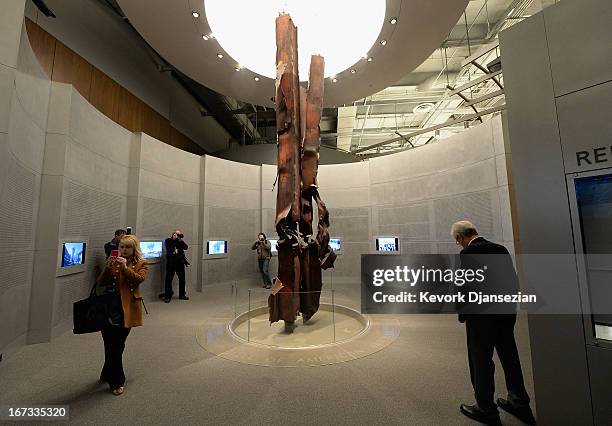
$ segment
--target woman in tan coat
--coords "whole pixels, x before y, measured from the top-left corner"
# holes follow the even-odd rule
[[[105,287],[105,292],[110,295],[110,305],[108,323],[102,330],[105,352],[105,362],[99,379],[108,383],[113,394],[118,396],[124,393],[125,376],[123,371],[122,358],[126,339],[132,327],[143,325],[142,313],[143,303],[139,285],[145,280],[148,268],[146,260],[142,258],[138,239],[132,235],[126,235],[119,241],[119,256],[109,256],[105,268],[97,280],[98,284]]]

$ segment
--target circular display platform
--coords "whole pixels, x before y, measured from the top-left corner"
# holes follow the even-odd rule
[[[399,324],[397,320],[383,315],[367,316],[347,307],[335,305],[321,304],[319,311],[304,325],[299,316],[294,332],[290,334],[284,333],[284,323],[280,321],[271,325],[268,321],[268,306],[262,306],[241,314],[234,318],[218,318],[207,323],[198,329],[196,335],[197,343],[206,350],[220,357],[237,362],[263,366],[294,367],[327,365],[355,360],[375,353],[390,345],[399,335]]]
[[[310,320],[305,323],[298,317],[294,331],[290,334],[285,333],[283,321],[270,324],[268,319],[269,315],[267,305],[241,315],[229,324],[229,330],[235,338],[251,343],[282,348],[312,348],[342,342],[355,337],[367,330],[369,326],[369,320],[358,312],[344,306],[321,304],[319,310]]]

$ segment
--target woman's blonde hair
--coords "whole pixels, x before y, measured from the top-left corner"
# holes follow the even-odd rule
[[[133,255],[136,261],[138,261],[142,259],[142,253],[140,247],[139,241],[137,237],[133,235],[124,235],[120,241],[120,245],[123,244],[134,249],[134,255]]]

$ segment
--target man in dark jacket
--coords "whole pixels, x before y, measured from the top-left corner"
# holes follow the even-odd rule
[[[501,424],[497,406],[510,413],[529,425],[535,425],[535,419],[529,406],[530,399],[525,388],[520,361],[513,332],[516,319],[516,305],[505,303],[466,303],[458,306],[459,320],[466,324],[469,369],[476,400],[476,405],[461,405],[460,410],[466,416],[482,423],[494,425]],[[518,281],[510,255],[505,247],[491,242],[479,236],[473,224],[467,221],[460,221],[452,225],[451,233],[457,244],[463,247],[460,256],[462,269],[484,270],[484,282],[467,284],[460,288],[460,292],[467,296],[470,291],[487,295],[501,295],[518,294]],[[493,352],[496,350],[504,371],[508,393],[507,399],[498,398],[496,406],[493,398],[495,390]]]
[[[126,230],[122,229],[117,229],[115,232],[114,237],[112,240],[104,245],[105,255],[106,253],[106,258],[107,260],[110,256],[112,250],[118,250],[119,248],[119,243],[122,237],[126,235]]]
[[[188,245],[183,240],[184,236],[180,229],[176,229],[171,236],[165,240],[166,258],[165,296],[164,299],[165,303],[169,303],[171,301],[173,293],[172,284],[175,272],[179,281],[179,299],[186,300],[190,300],[186,293],[185,284],[185,266],[188,265],[184,251],[188,249]]]
[[[251,248],[253,250],[257,250],[258,267],[263,281],[263,287],[269,289],[271,288],[271,279],[269,273],[269,266],[270,260],[272,256],[272,250],[270,241],[268,241],[264,233],[260,233],[257,240],[253,244]]]

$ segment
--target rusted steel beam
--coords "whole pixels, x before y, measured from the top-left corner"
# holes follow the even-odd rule
[[[275,225],[279,236],[278,247],[278,279],[283,286],[269,297],[270,321],[285,320],[285,331],[292,332],[298,311],[302,314],[304,322],[318,311],[322,286],[322,270],[333,266],[335,255],[329,248],[329,213],[318,192],[317,179],[320,145],[320,123],[323,106],[324,78],[324,58],[318,55],[312,56],[311,60],[308,91],[304,90],[299,84],[297,46],[297,30],[288,15],[281,15],[276,19],[277,53],[276,105],[278,144],[278,187]],[[316,238],[313,230],[314,202],[317,202],[318,226]]]
[[[302,173],[303,191],[317,185],[316,175],[318,171],[320,143],[320,124],[323,107],[324,85],[324,57],[314,54],[311,58],[309,78],[309,84],[306,98],[305,127],[304,142],[302,164]]]
[[[275,97],[278,141],[278,187],[276,209],[276,229],[279,236],[278,249],[279,266],[278,277],[283,286],[276,295],[272,295],[270,301],[270,321],[284,320],[286,327],[292,327],[299,310],[299,291],[301,271],[299,235],[298,224],[301,218],[301,187],[300,164],[301,155],[300,92],[298,69],[297,30],[289,15],[281,15],[276,20],[277,65],[276,93]]]
[[[319,161],[320,139],[320,123],[323,106],[324,84],[324,60],[322,56],[314,55],[311,58],[309,77],[309,84],[305,99],[302,103],[302,121],[304,142],[301,166],[302,188],[302,219],[300,227],[304,232],[307,246],[303,253],[300,306],[300,311],[304,321],[308,321],[318,310],[320,302],[320,294],[322,287],[322,272],[319,257],[320,246],[314,237],[312,225],[313,217],[313,198],[317,193],[317,177]]]
[[[323,107],[324,85],[324,58],[318,55],[312,55],[311,62],[306,107],[306,119],[302,166],[302,188],[303,200],[307,198],[311,206],[313,201],[317,204],[318,222],[318,229],[315,241],[318,249],[317,255],[319,263],[319,268],[326,269],[333,266],[333,262],[336,257],[330,250],[328,245],[329,239],[328,229],[330,224],[328,211],[318,192],[318,183],[317,179],[320,147],[320,124]]]
[[[300,216],[300,155],[301,151],[300,100],[300,92],[298,68],[297,35],[297,29],[288,15],[281,15],[276,20],[277,55],[276,104],[277,129],[279,149],[278,156],[279,189],[277,199],[276,220],[277,224],[285,218],[290,222],[296,222]]]
[[[320,123],[323,106],[324,78],[324,60],[322,56],[313,55],[311,59],[308,90],[302,94],[302,105],[303,145],[303,151],[301,161],[301,183],[302,207],[300,229],[306,238],[310,238],[313,234],[312,226],[313,216],[312,198],[317,188],[317,177],[319,161],[320,141]]]

